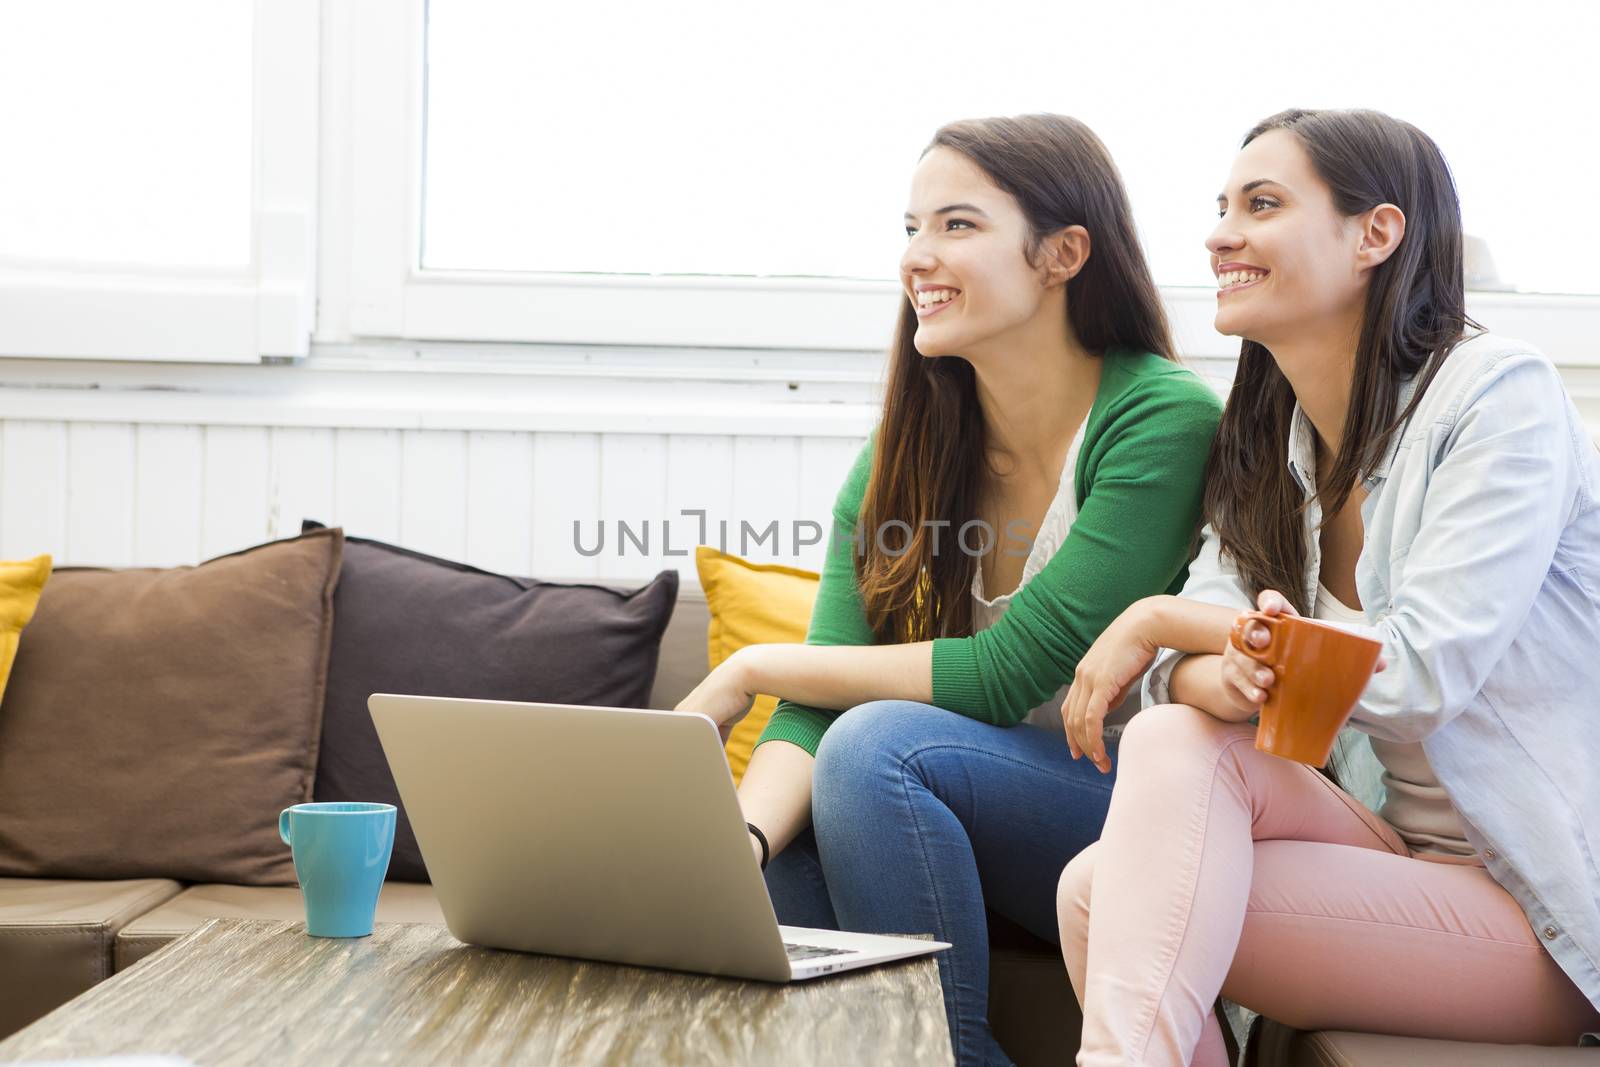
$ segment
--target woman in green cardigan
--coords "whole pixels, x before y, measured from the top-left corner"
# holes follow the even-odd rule
[[[1109,622],[1136,599],[1181,588],[1197,531],[1203,471],[1221,408],[1214,391],[1175,362],[1167,322],[1139,245],[1123,185],[1104,146],[1084,124],[1058,115],[956,122],[939,130],[913,174],[900,279],[905,292],[880,421],[837,497],[831,538],[806,644],[749,646],[728,659],[679,705],[732,728],[759,692],[782,698],[744,774],[739,797],[782,924],[872,932],[926,932],[955,945],[938,959],[958,1064],[1008,1062],[987,1028],[986,905],[1052,942],[1058,937],[1053,893],[1062,865],[1099,835],[1114,779],[1072,759],[1057,710],[1081,656]],[[1090,756],[1109,771],[1114,741]]]

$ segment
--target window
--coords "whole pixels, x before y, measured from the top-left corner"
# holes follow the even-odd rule
[[[160,0],[135,4],[91,0],[57,0],[51,4],[9,5],[0,37],[0,97],[13,103],[0,112],[0,140],[13,160],[34,160],[36,165],[0,168],[0,255],[13,262],[118,263],[161,266],[244,267],[250,260],[251,127],[250,4],[241,0]]]
[[[310,333],[316,142],[318,6],[311,0],[52,0],[47,4],[10,4],[0,15],[0,142],[7,146],[7,165],[0,169],[0,355],[256,362],[262,355],[305,355]]]
[[[1600,143],[1578,135],[1600,82],[1584,48],[1600,34],[1600,7],[1549,0],[1506,13],[1484,0],[1442,5],[1356,0],[1339,8],[1225,12],[1175,1],[1094,6],[1006,0],[980,10],[940,0],[915,5],[648,3],[531,4],[508,0],[409,0],[412,23],[362,26],[351,76],[387,84],[354,84],[352,229],[349,333],[370,337],[880,351],[893,327],[906,181],[922,146],[941,122],[964,116],[1058,109],[1084,119],[1104,138],[1124,172],[1152,262],[1188,352],[1226,356],[1237,345],[1210,332],[1211,280],[1202,243],[1212,224],[1213,199],[1241,136],[1257,119],[1289,105],[1377,107],[1414,122],[1441,143],[1460,184],[1476,287],[1504,292],[1472,299],[1496,328],[1522,330],[1554,355],[1593,355],[1600,299],[1546,294],[1600,294],[1600,268],[1588,252],[1600,239],[1600,216],[1582,193],[1586,176],[1600,172]]]
[[[1600,17],[1594,4],[1533,4],[1508,17],[1503,3],[1406,4],[1361,0],[1317,12],[1296,6],[1228,11],[1186,3],[1091,5],[1005,0],[984,7],[933,0],[916,5],[527,3],[517,0],[430,0],[427,32],[426,171],[421,266],[441,270],[893,278],[904,238],[900,220],[909,172],[939,124],[963,116],[1058,110],[1084,119],[1107,141],[1128,182],[1159,284],[1212,286],[1202,242],[1212,223],[1211,205],[1243,132],[1274,110],[1294,106],[1372,106],[1413,122],[1437,140],[1456,172],[1467,230],[1487,244],[1502,283],[1526,292],[1600,294],[1600,216],[1585,193],[1600,170],[1600,141],[1580,135],[1600,94],[1600,69],[1590,61]]]

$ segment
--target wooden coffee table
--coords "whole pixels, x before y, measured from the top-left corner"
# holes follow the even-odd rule
[[[180,1055],[203,1067],[239,1064],[470,1064],[514,1063],[575,1065],[766,1064],[951,1064],[952,1054],[935,959],[930,956],[784,986],[485,949],[464,945],[437,924],[379,924],[368,939],[310,939],[301,923],[225,919],[212,921],[0,1042],[0,1062],[142,1053]]]

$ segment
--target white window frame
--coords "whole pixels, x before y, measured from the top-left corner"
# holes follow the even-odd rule
[[[413,354],[426,358],[432,342],[492,342],[504,345],[624,345],[674,349],[670,362],[684,370],[695,361],[688,349],[720,348],[881,353],[890,339],[900,295],[895,282],[826,279],[422,271],[420,265],[426,0],[353,0],[328,24],[328,61],[344,91],[326,115],[346,156],[337,188],[324,188],[324,209],[339,218],[324,229],[324,283],[317,338],[332,345],[364,340],[414,342]],[[1562,365],[1600,366],[1600,297],[1470,292],[1469,310],[1497,332],[1529,340]],[[1169,287],[1162,289],[1182,353],[1199,358],[1232,358],[1239,341],[1217,334],[1211,325],[1215,296],[1209,288]]]
[[[0,265],[0,356],[253,363],[265,356],[297,358],[307,355],[314,321],[319,72],[320,0],[255,0],[252,11],[252,117],[251,260],[245,267],[220,269],[139,267],[64,263]]]

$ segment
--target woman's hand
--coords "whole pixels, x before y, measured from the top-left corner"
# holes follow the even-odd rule
[[[1277,681],[1275,672],[1263,663],[1237,648],[1229,641],[1224,644],[1220,668],[1223,695],[1232,708],[1246,718],[1259,713],[1271,687]],[[1298,612],[1280,592],[1268,589],[1257,596],[1257,612],[1268,615],[1298,617]],[[1270,641],[1269,631],[1264,625],[1250,620],[1252,613],[1241,613],[1239,618],[1244,620],[1244,640],[1251,648],[1264,649]]]
[[[1258,714],[1272,686],[1277,681],[1276,672],[1258,660],[1234,647],[1230,640],[1223,648],[1220,670],[1224,696],[1234,709],[1248,716]],[[1262,590],[1257,599],[1257,612],[1272,616],[1298,617],[1298,613],[1282,594],[1274,590]],[[1267,628],[1258,622],[1245,622],[1244,641],[1252,648],[1264,648],[1270,642]],[[1386,669],[1387,661],[1380,656],[1373,673],[1381,673]],[[1248,619],[1251,613],[1241,613],[1239,619]]]
[[[1103,721],[1111,709],[1118,707],[1155,657],[1158,647],[1148,632],[1149,610],[1145,602],[1139,602],[1127,609],[1105,629],[1080,661],[1061,710],[1070,750],[1074,760],[1086,754],[1103,774],[1111,771],[1111,762],[1103,747]]]
[[[749,649],[740,649],[718,666],[677,705],[674,710],[704,714],[717,723],[722,738],[725,743],[732,731],[748,712],[755,699],[756,694],[750,674],[746,669],[748,657],[741,655]]]

